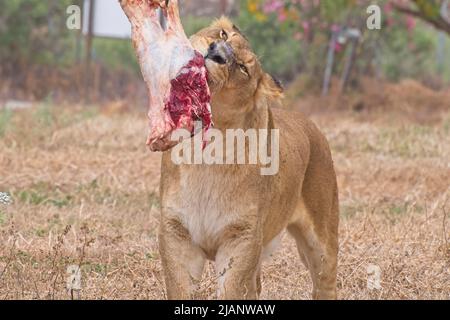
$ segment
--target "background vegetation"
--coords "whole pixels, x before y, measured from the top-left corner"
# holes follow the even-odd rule
[[[97,38],[93,42],[94,53],[88,83],[83,74],[84,42],[79,32],[65,29],[65,6],[80,0],[4,0],[0,12],[0,242],[0,299],[165,299],[164,282],[158,249],[160,154],[149,152],[144,145],[149,122],[141,107],[146,101],[147,96],[130,42]],[[232,17],[250,39],[267,70],[287,82],[285,107],[305,112],[327,137],[332,151],[339,186],[340,208],[340,250],[338,268],[338,295],[340,299],[450,299],[450,123],[449,50],[446,28],[438,9],[442,1],[434,0],[376,1],[383,9],[383,28],[379,31],[365,31],[355,55],[349,90],[343,95],[338,85],[350,50],[349,42],[332,47],[336,56],[331,89],[327,97],[320,94],[331,34],[347,27],[361,27],[369,0],[306,0],[302,1],[236,0]],[[280,249],[263,266],[263,299],[309,299],[312,285],[307,269],[301,264],[294,242],[285,235]],[[210,262],[199,285],[197,299],[215,299],[218,274]],[[213,16],[199,17],[195,10],[182,17],[187,33],[191,34],[211,21]],[[80,266],[82,278],[81,290],[67,291],[68,267],[72,265]],[[372,264],[381,267],[380,289],[370,290],[367,285],[368,269]],[[219,0],[190,0],[191,6],[217,5]],[[86,86],[89,90],[90,105],[83,101]],[[2,194],[8,195],[13,203],[2,203]]]
[[[268,71],[286,82],[292,81],[300,75],[317,88],[321,86],[330,39],[333,31],[354,26],[364,32],[356,53],[356,66],[352,71],[353,85],[363,76],[371,76],[393,81],[412,77],[430,86],[439,88],[450,83],[450,40],[438,32],[429,21],[436,18],[436,10],[443,1],[432,1],[425,4],[420,1],[381,0],[375,2],[383,8],[383,28],[378,31],[367,31],[365,25],[367,17],[366,9],[370,1],[336,0],[315,1],[277,0],[246,0],[237,2],[233,19],[246,34]],[[84,58],[84,42],[81,33],[65,28],[66,15],[65,10],[69,4],[82,4],[81,0],[42,1],[36,0],[13,0],[5,3],[0,14],[0,73],[4,81],[8,83],[9,94],[40,99],[56,94],[60,90],[73,93],[64,96],[79,96],[83,89],[82,62]],[[139,70],[130,41],[96,38],[93,44],[93,54],[98,85],[93,87],[99,92],[93,96],[99,98],[110,96],[115,92],[119,95],[136,95],[135,91],[128,92],[122,83],[140,79]],[[182,19],[189,36],[210,23],[213,17],[196,17],[191,13]],[[337,59],[333,73],[340,77],[350,46],[345,43],[336,48]],[[113,85],[105,86],[99,79],[115,79]],[[396,7],[400,7],[417,14],[407,16]],[[42,81],[44,77],[54,81]]]

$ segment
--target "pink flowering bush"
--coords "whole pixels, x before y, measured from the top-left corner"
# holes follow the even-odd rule
[[[258,53],[262,56],[262,60],[268,70],[288,80],[298,71],[313,75],[320,85],[321,77],[316,75],[323,74],[327,51],[329,46],[331,35],[347,28],[358,28],[363,34],[359,47],[357,65],[354,71],[365,75],[375,63],[387,77],[395,79],[401,76],[427,73],[422,69],[429,69],[430,59],[433,55],[433,40],[426,36],[430,31],[414,18],[397,12],[395,5],[410,6],[411,0],[380,0],[376,2],[382,8],[382,27],[381,31],[369,32],[366,27],[367,7],[374,1],[366,0],[243,0],[241,8],[240,21]],[[334,47],[336,54],[336,73],[341,73],[348,44],[339,42]],[[411,55],[412,51],[420,51],[420,54]],[[381,62],[375,62],[378,58]]]

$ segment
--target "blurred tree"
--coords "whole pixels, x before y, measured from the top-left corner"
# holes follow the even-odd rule
[[[0,12],[0,61],[16,67],[16,68],[30,63],[43,64],[48,64],[63,63],[66,57],[66,48],[71,46],[67,28],[65,27],[66,17],[66,8],[71,4],[81,2],[80,0],[75,1],[71,0],[44,1],[36,0],[12,0],[2,3],[2,9]]]
[[[376,0],[383,9],[383,27],[379,32],[369,32],[362,27],[367,19],[366,7],[373,1],[366,0],[227,0],[229,4],[235,3],[240,6],[239,15],[234,19],[248,37],[266,70],[285,81],[292,80],[301,74],[309,88],[320,88],[324,71],[331,35],[347,28],[359,27],[364,34],[355,56],[355,66],[352,72],[355,78],[366,76],[375,76],[396,80],[406,77],[421,79],[429,75],[436,75],[436,56],[443,56],[439,69],[450,80],[450,68],[445,58],[450,47],[450,42],[442,41],[440,55],[437,54],[437,35],[432,28],[426,27],[421,21],[441,21],[435,23],[441,25],[445,20],[438,9],[443,0]],[[81,37],[80,32],[66,29],[67,7],[72,4],[82,5],[83,0],[9,0],[4,2],[0,11],[0,84],[8,83],[27,92],[34,91],[30,88],[39,87],[39,97],[45,96],[59,86],[65,86],[73,91],[73,83],[82,87],[82,80],[70,81],[67,85],[61,79],[61,73],[68,79],[78,79],[76,57],[80,57],[81,45],[77,45],[77,37]],[[117,79],[114,90],[103,88],[109,96],[113,92],[119,94],[126,78],[139,76],[139,70],[130,41],[96,38],[93,43],[94,60],[99,80],[111,74],[117,75],[102,83],[106,84]],[[350,51],[346,43],[336,42],[334,49],[336,63],[332,71],[334,75],[342,75],[346,56]],[[184,17],[183,23],[189,35],[211,22],[210,16],[199,18],[195,10],[195,16]],[[400,14],[395,5],[417,12],[409,15]],[[357,79],[351,79],[352,86],[357,85]],[[198,6],[197,0],[190,1]],[[419,14],[426,16],[420,19]],[[33,80],[28,84],[27,79]]]
[[[411,5],[407,6],[404,1],[398,1],[393,1],[394,6],[399,12],[407,14],[416,17],[425,21],[429,23],[438,29],[450,34],[450,18],[448,14],[449,10],[449,0],[409,0]]]
[[[425,78],[430,74],[434,74],[437,41],[436,36],[417,20],[432,21],[446,31],[445,18],[441,12],[442,5],[446,0],[380,0],[376,2],[383,10],[382,29],[378,32],[368,32],[366,26],[367,15],[366,8],[373,2],[369,0],[247,0],[246,12],[240,14],[246,18],[241,22],[245,25],[249,14],[254,20],[259,21],[258,32],[265,28],[277,28],[276,36],[285,35],[287,45],[294,38],[300,46],[292,45],[291,56],[289,61],[283,61],[285,65],[308,75],[307,79],[313,86],[320,85],[321,75],[324,74],[328,47],[333,43],[335,64],[331,71],[335,75],[342,73],[349,56],[354,60],[353,77],[350,81],[356,86],[358,76],[384,76],[395,81],[403,77]],[[339,37],[338,41],[330,41],[333,37],[354,28],[358,29],[363,33],[357,50],[348,49],[348,42]],[[256,37],[250,32],[249,38],[256,43],[257,51],[260,46],[264,48],[270,40],[263,37]],[[416,19],[419,15],[403,15],[395,8],[399,7],[418,12],[426,18]],[[282,50],[276,44],[273,48],[275,56]],[[270,66],[274,65],[272,59],[264,59]],[[283,30],[289,25],[289,34]]]

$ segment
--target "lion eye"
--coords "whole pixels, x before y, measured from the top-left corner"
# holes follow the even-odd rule
[[[239,64],[240,71],[246,75],[248,76],[249,74],[248,70],[246,66],[242,64]]]
[[[229,40],[228,39],[228,35],[225,30],[222,29],[220,32],[220,38],[224,40],[225,41]]]

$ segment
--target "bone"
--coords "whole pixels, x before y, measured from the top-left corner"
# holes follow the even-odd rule
[[[185,35],[183,27],[181,23],[181,21],[179,13],[179,9],[178,0],[170,0],[168,5],[167,12],[168,26],[169,30],[179,35]]]
[[[145,40],[153,41],[163,36],[163,31],[159,22],[156,10],[160,3],[156,1],[146,0],[121,0],[120,3],[124,12],[127,16],[131,23],[134,36],[144,29],[142,28],[146,29],[145,35],[149,38]]]

